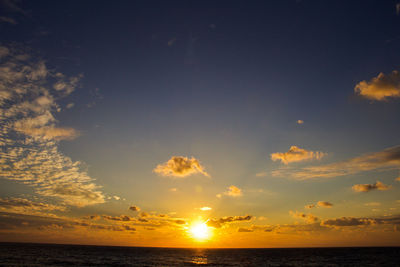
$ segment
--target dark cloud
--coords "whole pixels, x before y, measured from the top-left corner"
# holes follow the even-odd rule
[[[238,228],[238,232],[254,232],[254,230],[247,228]]]
[[[245,216],[233,216],[225,217],[218,219],[210,219],[207,221],[207,225],[211,227],[217,228],[221,228],[224,224],[228,223],[244,221],[249,221],[253,218],[252,217],[251,215],[247,215]]]
[[[137,219],[127,216],[128,215],[114,216],[103,215],[102,217],[107,220],[120,221],[134,221]]]

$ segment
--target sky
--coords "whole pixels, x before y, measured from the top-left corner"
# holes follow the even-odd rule
[[[400,25],[400,2],[396,0],[332,1],[303,0],[249,1],[52,1],[0,0],[0,241],[132,246],[179,247],[299,247],[342,246],[400,246],[400,241]]]

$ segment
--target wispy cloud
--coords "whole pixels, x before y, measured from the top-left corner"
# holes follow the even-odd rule
[[[379,181],[375,182],[377,183],[371,184],[357,184],[353,186],[352,187],[353,191],[358,192],[368,192],[374,190],[379,190],[384,191],[390,189],[390,186],[384,184]]]
[[[0,177],[20,182],[34,187],[37,193],[45,196],[58,198],[65,204],[77,206],[84,206],[104,202],[104,197],[98,186],[93,183],[93,179],[81,168],[81,162],[74,161],[60,152],[58,146],[60,140],[75,138],[78,132],[71,128],[56,127],[57,121],[53,115],[59,108],[57,100],[70,94],[78,84],[80,76],[69,78],[62,74],[49,71],[43,61],[34,59],[26,53],[13,47],[0,47],[0,56],[4,59],[0,65],[0,145]],[[56,87],[61,82],[66,86]]]
[[[400,168],[400,146],[395,146],[382,151],[363,155],[347,160],[335,163],[317,166],[307,167],[302,168],[299,170],[294,169],[278,170],[272,172],[272,175],[277,176],[284,176],[299,179],[326,178],[349,175],[355,174],[361,172],[375,170],[379,170],[396,169]]]
[[[174,45],[177,39],[174,37],[175,38],[171,38],[167,43],[167,45],[171,47],[172,46]]]
[[[22,198],[8,197],[10,198],[0,198],[0,211],[7,212],[25,214],[37,214],[37,212],[47,211],[65,211],[67,207],[63,206],[55,205],[39,202],[26,199]]]
[[[181,156],[174,156],[163,164],[160,164],[152,171],[163,176],[176,177],[182,178],[194,174],[199,173],[209,177],[211,176],[206,172],[204,167],[200,164],[199,160],[195,159],[194,157],[190,158],[185,157]]]
[[[297,162],[315,159],[319,160],[320,159],[326,155],[325,153],[317,151],[311,151],[297,147],[298,146],[291,146],[288,152],[280,152],[272,153],[271,156],[271,160],[276,161],[280,161],[286,165],[293,162]]]
[[[209,211],[213,209],[210,207],[204,206],[206,207],[201,207],[200,210],[203,211]]]
[[[382,204],[378,202],[371,202],[363,204],[366,206],[373,206],[374,207],[379,206]]]
[[[1,0],[0,3],[0,5],[4,7],[6,9],[12,12],[13,12],[21,13],[25,15],[28,13],[20,7],[19,6],[20,1],[18,0]]]
[[[4,22],[15,25],[17,24],[16,20],[10,17],[2,16],[0,16],[0,22]]]
[[[382,101],[386,100],[390,98],[396,98],[400,97],[400,74],[396,69],[390,73],[385,75],[384,73],[379,73],[378,76],[373,78],[369,81],[362,81],[357,84],[354,89],[356,94],[372,100]]]

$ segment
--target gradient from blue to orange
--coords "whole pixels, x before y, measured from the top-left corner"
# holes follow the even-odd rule
[[[34,57],[43,59],[49,72],[60,72],[68,76],[83,75],[71,94],[57,100],[60,110],[51,109],[58,126],[76,129],[80,134],[57,142],[57,148],[65,155],[84,164],[83,168],[99,187],[103,200],[81,206],[66,199],[76,193],[57,190],[44,194],[10,176],[0,180],[0,194],[4,224],[0,237],[8,241],[27,241],[160,246],[266,247],[275,246],[329,246],[374,244],[399,245],[399,178],[400,110],[398,94],[382,100],[361,95],[353,89],[362,81],[370,82],[382,72],[387,75],[399,69],[400,22],[399,7],[396,1],[305,1],[249,2],[241,1],[148,1],[112,2],[76,1],[2,2],[1,45],[10,49],[29,48]],[[200,167],[187,175],[164,175],[153,170],[175,156],[198,160]],[[199,244],[187,237],[191,223],[197,220],[213,222],[213,240]],[[21,206],[21,200],[66,206],[60,210],[40,209],[40,216],[68,221],[59,223],[49,219],[38,220],[26,209],[15,209],[12,205]],[[391,149],[388,153],[392,160],[366,168],[345,163],[358,158],[364,165],[372,163],[362,155],[374,155],[372,161],[383,162],[380,152]],[[272,160],[271,154],[289,152],[292,146],[302,149],[297,161]],[[338,163],[329,169],[332,175],[316,177],[305,168]],[[120,227],[128,225],[135,228],[126,236],[124,230],[102,229],[115,223]],[[352,187],[358,184],[368,184],[370,189],[360,193]],[[400,79],[394,74],[395,92],[400,90]],[[21,224],[20,229],[10,229],[13,220]],[[126,221],[114,219],[122,214],[130,217]],[[294,176],[297,172],[306,172],[300,180]],[[76,232],[85,233],[87,238],[76,237]],[[4,220],[10,213],[19,218]],[[135,204],[141,211],[128,210]],[[333,205],[318,205],[319,200]],[[110,238],[116,232],[122,236]],[[379,180],[385,187],[376,186]],[[30,135],[32,131],[18,131]],[[34,229],[32,235],[23,234]],[[97,216],[95,221],[87,216]]]

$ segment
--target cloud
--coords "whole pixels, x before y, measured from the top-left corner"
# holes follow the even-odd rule
[[[302,120],[297,120],[297,124],[304,124],[304,121]]]
[[[16,12],[21,13],[25,15],[28,13],[17,5],[21,2],[18,0],[2,0],[1,2],[0,0],[0,5],[7,9],[8,10],[12,12]]]
[[[238,228],[238,232],[254,232],[254,230],[253,229],[245,228]]]
[[[103,215],[102,218],[107,219],[105,220],[120,221],[135,221],[135,218],[130,217],[126,215],[114,216]]]
[[[146,212],[142,211],[144,212],[140,212],[139,215],[139,217],[143,218],[148,217],[150,217],[150,214]]]
[[[70,140],[75,138],[79,135],[78,131],[72,128],[63,128],[51,126],[40,127],[38,128],[34,127],[32,128],[28,126],[25,125],[15,126],[15,130],[30,136],[40,136],[44,138],[44,139],[53,140]]]
[[[384,184],[379,181],[375,182],[377,183],[371,184],[357,184],[353,186],[352,187],[353,191],[358,192],[368,192],[374,190],[379,190],[384,191],[390,189],[390,186]]]
[[[325,201],[318,201],[317,204],[319,207],[330,208],[334,205],[333,204],[329,202]]]
[[[15,25],[17,24],[16,20],[10,17],[0,16],[0,22],[4,22]]]
[[[246,221],[250,221],[253,217],[251,215],[248,215],[244,216],[233,216],[225,217],[218,219],[210,219],[207,221],[207,225],[211,227],[217,228],[221,228],[224,224],[229,223]]]
[[[355,226],[370,225],[377,224],[377,221],[373,219],[369,218],[363,218],[345,217],[341,217],[343,218],[330,219],[322,221],[321,224],[323,226],[327,226],[331,227],[338,226]]]
[[[97,185],[93,183],[94,179],[89,176],[86,171],[82,170],[82,162],[74,161],[59,151],[59,141],[76,137],[78,132],[73,128],[57,127],[57,121],[53,115],[59,108],[57,101],[71,93],[78,84],[81,76],[67,78],[64,74],[49,72],[43,60],[36,60],[21,49],[10,47],[0,46],[0,55],[3,59],[0,65],[0,178],[13,180],[33,187],[39,195],[57,198],[67,205],[82,206],[104,203],[104,196]],[[61,81],[68,85],[57,90],[53,86]]]
[[[297,212],[289,211],[290,215],[294,218],[296,218],[304,220],[308,223],[315,223],[319,221],[319,218],[311,214],[307,214],[296,211]]]
[[[258,231],[268,232],[272,232],[273,231],[279,227],[279,225],[251,225],[250,227],[246,228],[242,227],[238,228],[238,232],[247,233]]]
[[[0,46],[0,58],[7,57],[5,56],[9,55],[10,51],[7,47],[3,46]]]
[[[174,156],[164,164],[160,164],[152,171],[163,176],[177,177],[182,178],[193,174],[200,173],[210,178],[210,176],[204,169],[204,168],[197,159],[193,158],[190,159],[186,157],[178,156]]]
[[[372,78],[369,82],[364,80],[360,82],[356,85],[354,89],[355,93],[368,99],[380,101],[384,101],[390,98],[396,98],[400,97],[400,74],[396,69],[390,73],[386,75],[380,72],[377,77]]]
[[[325,156],[326,154],[322,152],[316,151],[310,151],[300,148],[296,146],[291,146],[289,150],[289,151],[283,153],[279,152],[271,154],[271,160],[276,161],[280,160],[280,161],[286,165],[293,162],[297,162],[302,161],[316,159],[318,160]]]
[[[379,206],[382,204],[378,202],[368,202],[370,203],[366,203],[363,205],[368,206]]]
[[[266,172],[258,172],[260,173],[256,173],[256,177],[264,177],[268,176],[268,173]]]
[[[320,207],[326,208],[330,208],[334,205],[332,203],[325,201],[318,201],[317,204],[310,204],[305,206],[306,209],[310,209]]]
[[[75,104],[71,102],[72,103],[68,103],[66,106],[67,109],[69,109],[73,108]]]
[[[138,212],[141,210],[140,207],[136,206],[133,206],[129,207],[129,210],[133,211]]]
[[[170,46],[174,45],[177,39],[174,37],[175,38],[171,38],[168,42],[168,44],[167,42],[168,46]]]
[[[383,151],[367,154],[347,160],[335,163],[317,166],[307,167],[302,168],[299,170],[290,169],[284,170],[277,170],[272,172],[272,176],[281,176],[292,177],[296,179],[326,178],[349,175],[355,174],[361,172],[375,170],[396,169],[400,169],[400,146],[396,146],[383,150]]]
[[[63,235],[63,231],[67,230],[69,235],[71,235],[71,231],[77,231],[72,234],[75,235],[80,235],[83,233],[79,230],[84,230],[86,235],[90,231],[101,231],[124,232],[129,232],[131,233],[137,229],[130,225],[119,223],[112,225],[108,224],[95,224],[89,221],[73,219],[73,218],[43,216],[6,213],[0,212],[0,227],[1,231],[0,234],[9,233],[27,235],[37,234],[42,237],[47,234],[52,236],[59,235]],[[110,223],[114,223],[111,220]]]
[[[232,197],[239,197],[243,195],[241,189],[233,185],[229,186],[227,191],[222,194]],[[221,194],[217,194],[217,197],[220,198],[223,196]]]
[[[208,211],[213,209],[210,207],[201,207],[200,210],[203,211]]]
[[[6,212],[26,214],[34,214],[35,212],[42,211],[65,211],[67,207],[38,202],[37,202],[22,198],[17,198],[12,197],[8,198],[0,198],[0,211]]]

